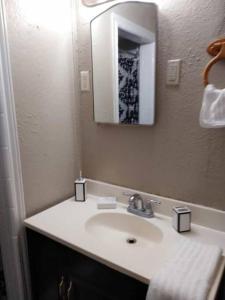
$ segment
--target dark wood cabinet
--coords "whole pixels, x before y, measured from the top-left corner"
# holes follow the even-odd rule
[[[147,290],[147,285],[114,270],[96,261],[42,235],[27,228],[28,247],[32,285],[33,299],[36,300],[140,300],[145,299]]]

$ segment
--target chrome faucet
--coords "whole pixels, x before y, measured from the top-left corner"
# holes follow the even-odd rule
[[[158,200],[147,200],[145,203],[141,195],[137,194],[132,194],[124,193],[124,195],[129,196],[129,200],[128,202],[129,204],[127,208],[127,211],[136,215],[148,218],[150,218],[154,217],[154,213],[152,203],[159,205],[162,203]]]

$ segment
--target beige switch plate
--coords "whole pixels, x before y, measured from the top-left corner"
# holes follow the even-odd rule
[[[89,71],[81,71],[80,74],[81,90],[82,91],[90,91],[90,78]]]
[[[177,60],[168,60],[167,65],[167,85],[179,85],[180,81],[180,76],[181,60],[179,59],[175,59]]]

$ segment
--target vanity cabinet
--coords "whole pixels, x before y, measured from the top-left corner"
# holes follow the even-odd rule
[[[147,292],[147,285],[114,270],[92,259],[46,237],[32,230],[27,229],[28,247],[31,275],[33,299],[36,300],[121,300],[144,300]]]

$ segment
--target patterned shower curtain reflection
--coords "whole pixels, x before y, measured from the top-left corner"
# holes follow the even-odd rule
[[[126,50],[119,49],[119,63],[118,61],[119,67],[119,122],[126,124],[139,124],[139,46],[135,49],[126,51]]]

